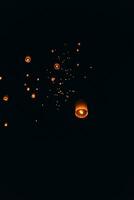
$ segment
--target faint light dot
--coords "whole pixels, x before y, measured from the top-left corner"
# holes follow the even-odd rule
[[[36,92],[37,91],[40,89],[36,88]]]
[[[31,61],[31,56],[26,56],[25,58],[25,62],[28,63],[32,62]]]
[[[54,82],[56,78],[55,77],[51,77],[51,81]]]
[[[87,79],[87,76],[85,74],[83,78],[86,79]]]
[[[4,122],[4,127],[8,127],[8,122]]]
[[[91,69],[93,69],[93,66],[88,67]]]
[[[44,107],[44,104],[41,104],[42,107]]]
[[[76,44],[79,46],[82,44],[79,42]]]
[[[27,86],[26,82],[25,84],[24,82],[24,86]]]
[[[34,99],[36,98],[36,94],[34,93],[32,93],[31,98]]]
[[[4,79],[2,78],[4,77],[0,76],[0,80]]]
[[[38,81],[41,79],[37,78],[37,82]]]
[[[78,62],[76,66],[79,67],[80,65]]]
[[[39,120],[35,120],[36,124],[38,121]]]
[[[30,88],[28,87],[25,89],[28,91],[30,91]]]
[[[69,98],[69,95],[66,95],[66,98]]]
[[[81,51],[77,48],[76,51],[77,52]]]

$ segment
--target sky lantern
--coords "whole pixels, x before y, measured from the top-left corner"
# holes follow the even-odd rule
[[[61,66],[59,63],[55,63],[54,66],[55,71],[56,70],[60,70]]]
[[[31,61],[31,56],[26,56],[25,58],[25,62],[28,63],[32,62]]]
[[[36,94],[34,93],[32,93],[31,98],[34,99],[36,98]]]
[[[4,122],[4,126],[5,128],[8,127],[8,122]]]
[[[88,116],[88,108],[87,103],[82,100],[81,100],[77,102],[75,106],[75,116],[78,118],[84,119],[85,118]]]
[[[3,101],[8,102],[9,98],[9,97],[10,96],[6,95],[4,96],[3,97]]]

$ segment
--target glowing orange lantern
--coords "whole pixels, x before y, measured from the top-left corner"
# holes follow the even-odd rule
[[[3,96],[3,101],[7,102],[9,100],[9,96],[8,95],[4,95],[6,96]]]
[[[84,101],[80,100],[82,101],[78,101],[75,106],[75,116],[78,118],[84,119],[85,118],[88,116],[88,106],[87,105]]]
[[[31,56],[26,56],[25,58],[25,62],[28,63],[32,62],[31,61]]]
[[[61,67],[62,66],[58,63],[56,63],[55,62],[54,67],[55,70],[59,70]]]

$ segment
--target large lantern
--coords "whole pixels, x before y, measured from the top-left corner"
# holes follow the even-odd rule
[[[75,106],[75,116],[78,118],[84,119],[85,118],[88,116],[88,107],[86,103],[82,100],[81,100],[77,102]]]

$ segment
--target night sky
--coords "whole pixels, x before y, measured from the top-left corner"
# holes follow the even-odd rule
[[[54,3],[49,2],[48,4],[23,3],[23,5],[14,2],[6,5],[6,3],[2,5],[0,15],[0,21],[1,25],[0,32],[0,125],[1,155],[2,175],[0,187],[2,199],[33,199],[34,195],[37,199],[44,199],[47,194],[52,195],[56,198],[60,196],[64,199],[67,197],[76,199],[78,195],[82,199],[94,199],[107,197],[107,199],[134,199],[133,192],[134,183],[132,174],[126,170],[126,162],[130,166],[126,150],[129,145],[127,122],[125,118],[127,109],[124,105],[128,91],[126,91],[127,73],[126,67],[133,64],[132,54],[133,48],[132,38],[133,32],[131,25],[133,17],[129,9],[132,10],[129,5],[125,6],[123,1],[118,10],[117,6],[102,4],[95,2],[90,5]],[[82,119],[76,116],[75,110],[80,100],[86,104],[88,112],[86,117]],[[128,134],[124,134],[125,130]]]

